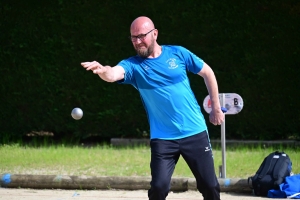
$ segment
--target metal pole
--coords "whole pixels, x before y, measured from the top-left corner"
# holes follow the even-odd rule
[[[222,177],[220,178],[226,178],[226,149],[225,132],[225,116],[224,118],[224,122],[222,122],[221,127],[221,139],[222,155],[222,174],[221,172]],[[221,106],[224,107],[225,107],[225,95],[224,93],[220,96],[222,97],[221,100]]]

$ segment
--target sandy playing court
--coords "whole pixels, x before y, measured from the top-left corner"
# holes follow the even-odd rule
[[[55,200],[76,200],[74,199],[83,200],[131,200],[147,200],[147,190],[136,190],[132,191],[126,190],[61,190],[55,189],[51,190],[47,189],[47,190],[42,189],[38,190],[34,189],[16,189],[0,188],[0,200]],[[188,191],[186,192],[179,192],[177,193],[171,192],[167,198],[167,200],[203,200],[201,194],[195,191]],[[266,198],[256,197],[249,194],[226,193],[222,192],[221,197],[222,200],[249,200],[270,199]]]

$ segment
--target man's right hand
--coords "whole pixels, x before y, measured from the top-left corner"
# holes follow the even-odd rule
[[[82,62],[81,65],[87,70],[92,70],[94,74],[98,74],[101,79],[108,82],[114,82],[120,80],[124,78],[125,71],[123,67],[119,66],[112,67],[110,66],[104,66],[97,62],[98,61],[95,61],[91,62]]]
[[[85,68],[87,69],[85,70],[92,70],[94,74],[96,74],[100,75],[107,72],[107,68],[106,68],[102,65],[96,61],[92,61],[94,62],[82,62],[81,65]]]

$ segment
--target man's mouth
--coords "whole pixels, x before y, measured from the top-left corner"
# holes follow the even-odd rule
[[[143,45],[139,46],[137,46],[138,49],[147,48]]]

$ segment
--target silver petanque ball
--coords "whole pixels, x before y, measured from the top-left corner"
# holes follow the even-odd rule
[[[83,111],[79,108],[74,108],[71,113],[72,119],[73,117],[76,121],[77,120],[81,119],[83,115]]]

